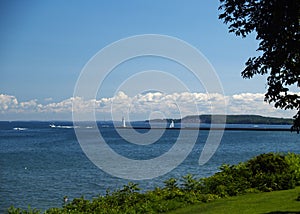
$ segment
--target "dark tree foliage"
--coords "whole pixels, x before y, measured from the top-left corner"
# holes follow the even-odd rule
[[[235,33],[238,36],[245,37],[252,32],[256,32],[256,38],[259,42],[259,46],[257,50],[261,53],[259,56],[249,58],[245,65],[246,66],[242,73],[242,78],[251,78],[257,74],[263,75],[267,73],[267,91],[265,95],[265,102],[274,103],[276,108],[286,109],[295,109],[297,112],[294,118],[294,122],[292,129],[299,133],[300,125],[300,93],[292,92],[290,90],[292,86],[300,87],[300,29],[299,25],[300,19],[300,0],[220,0],[220,7],[221,13],[219,16],[229,27],[229,32]]]

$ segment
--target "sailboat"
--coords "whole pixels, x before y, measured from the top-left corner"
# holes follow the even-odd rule
[[[174,128],[174,121],[172,120],[169,126],[169,128]]]

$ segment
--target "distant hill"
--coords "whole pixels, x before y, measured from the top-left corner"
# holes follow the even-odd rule
[[[229,124],[268,124],[277,125],[275,124],[284,125],[290,125],[294,122],[293,121],[292,119],[281,118],[269,117],[265,117],[257,115],[227,115],[226,118],[226,123]],[[200,123],[198,122],[205,123],[211,123],[211,116],[213,115],[191,115],[185,117],[181,119],[156,119],[150,121],[153,122],[171,122],[172,120],[176,123],[180,122],[183,123]],[[215,115],[215,121],[216,123],[220,123],[220,122],[224,116],[225,115]]]

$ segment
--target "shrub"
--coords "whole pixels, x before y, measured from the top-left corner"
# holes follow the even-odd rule
[[[289,189],[294,188],[296,184],[300,185],[300,156],[295,154],[289,154],[286,156],[273,153],[268,153],[257,156],[244,163],[240,163],[236,165],[229,165],[225,164],[220,167],[220,171],[212,176],[201,180],[201,191],[206,194],[214,194],[220,197],[226,197],[255,191],[254,189],[261,191],[268,191]]]
[[[169,190],[173,190],[178,188],[177,179],[173,178],[171,178],[167,180],[165,182],[164,180],[165,188],[167,188]]]
[[[217,173],[210,177],[202,179],[202,191],[207,194],[214,194],[219,196],[220,197],[224,197],[233,196],[244,193],[251,186],[248,180],[249,175],[249,171],[243,163],[241,163],[237,165],[232,165],[232,166],[224,164],[220,168],[221,171]]]
[[[182,177],[182,185],[181,185],[183,190],[186,191],[196,191],[200,190],[200,183],[198,179],[197,178],[196,180],[192,174],[188,174]]]
[[[287,153],[289,154],[285,156],[286,161],[289,166],[290,170],[290,173],[294,175],[296,177],[294,178],[297,186],[300,185],[300,156],[299,154],[291,153]]]
[[[295,186],[295,174],[291,173],[291,169],[289,164],[285,156],[279,154],[270,153],[266,154],[262,154],[251,159],[251,160],[247,161],[246,165],[250,171],[251,175],[250,180],[251,186],[258,189],[262,191],[266,191],[279,190],[294,188]]]
[[[27,210],[13,207],[12,205],[7,211],[8,211],[8,214],[40,214],[41,212],[40,210],[34,209],[32,209],[29,205]]]

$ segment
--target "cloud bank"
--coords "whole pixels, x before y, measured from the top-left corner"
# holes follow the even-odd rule
[[[189,115],[201,114],[220,113],[224,112],[224,102],[226,105],[226,109],[227,114],[254,114],[266,116],[281,117],[289,118],[293,116],[295,112],[276,109],[271,105],[264,102],[264,94],[260,93],[241,93],[223,97],[222,95],[218,94],[194,93],[186,92],[166,94],[159,92],[152,92],[130,96],[121,91],[111,97],[98,99],[86,100],[80,97],[72,97],[55,103],[51,98],[46,98],[48,103],[43,104],[36,99],[20,102],[15,96],[3,94],[0,94],[0,120],[11,119],[23,119],[25,114],[35,119],[66,119],[71,120],[72,110],[83,115],[94,111],[98,119],[114,119],[119,120],[122,115],[129,115],[131,120],[145,119],[149,119],[150,115],[157,118],[158,116],[163,117],[177,118]],[[75,104],[73,109],[72,104]]]

